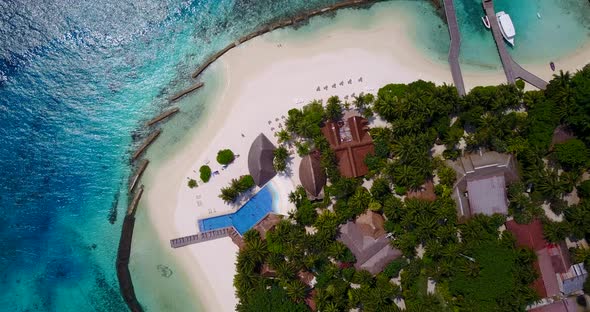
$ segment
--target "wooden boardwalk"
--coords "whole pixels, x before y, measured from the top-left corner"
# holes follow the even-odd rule
[[[221,229],[204,232],[198,233],[194,235],[187,236],[173,239],[170,240],[171,248],[177,248],[182,247],[193,244],[207,241],[220,238],[233,236],[234,235],[239,235],[236,230],[232,227],[221,228]]]
[[[519,78],[540,89],[545,89],[548,84],[544,80],[527,71],[514,61],[508,52],[503,40],[503,37],[501,33],[500,26],[497,19],[492,0],[482,0],[483,6],[490,23],[493,36],[500,56],[503,67],[508,83],[513,84]],[[446,5],[447,0],[445,0]]]
[[[455,85],[460,96],[464,96],[466,94],[462,75],[459,62],[460,46],[460,35],[457,21],[456,14],[454,7],[453,0],[444,0],[444,6],[450,37],[449,62],[451,69],[452,77]]]

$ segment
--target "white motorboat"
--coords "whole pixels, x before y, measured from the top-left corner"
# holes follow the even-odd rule
[[[510,16],[503,11],[501,11],[496,14],[496,16],[500,25],[501,32],[505,40],[511,44],[513,47],[514,45],[514,38],[516,34],[515,29],[511,20]]]
[[[487,29],[490,29],[490,24],[489,20],[487,16],[483,16],[485,17],[482,17],[482,21],[484,25]]]

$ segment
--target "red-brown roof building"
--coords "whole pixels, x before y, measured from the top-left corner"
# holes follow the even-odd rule
[[[374,145],[372,139],[369,134],[368,120],[360,116],[352,116],[337,122],[328,121],[321,130],[323,134],[329,142],[331,149],[335,152],[338,163],[339,170],[342,176],[347,177],[357,177],[362,176],[368,173],[368,169],[364,161],[367,155],[374,154]]]
[[[560,285],[557,275],[559,273],[566,273],[569,269],[571,265],[567,248],[564,243],[560,244],[550,244],[544,239],[543,232],[543,227],[540,220],[536,219],[529,224],[519,224],[512,220],[505,223],[508,231],[513,233],[517,241],[517,246],[530,248],[537,254],[537,260],[534,265],[539,274],[539,278],[533,283],[533,287],[541,298],[556,296],[560,294]]]

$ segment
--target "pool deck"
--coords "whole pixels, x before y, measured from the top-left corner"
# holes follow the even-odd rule
[[[170,240],[170,244],[172,248],[178,248],[193,244],[212,240],[216,239],[231,236],[238,232],[232,227],[227,227],[220,229],[198,233],[193,235],[176,238]]]
[[[230,237],[233,243],[237,245],[241,250],[244,246],[244,242],[241,234],[232,226],[223,228],[199,233],[192,235],[171,239],[170,244],[172,248],[178,248],[194,244],[208,241],[226,237]],[[253,225],[252,228],[257,230],[264,236],[266,232],[272,229],[276,223],[282,220],[282,216],[271,211]]]

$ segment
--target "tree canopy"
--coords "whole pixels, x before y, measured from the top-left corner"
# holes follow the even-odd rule
[[[459,96],[454,87],[420,80],[407,84],[390,84],[381,88],[376,95],[360,94],[353,98],[354,109],[366,116],[376,113],[387,122],[370,130],[376,153],[363,160],[370,171],[364,178],[343,178],[339,173],[335,155],[320,129],[328,120],[338,121],[348,106],[335,96],[328,99],[325,106],[321,101],[313,101],[302,108],[289,110],[285,128],[278,136],[283,143],[293,142],[300,156],[318,150],[321,158],[320,163],[328,178],[324,200],[310,201],[301,186],[288,196],[296,209],[263,237],[252,231],[244,234],[246,246],[239,254],[234,282],[239,300],[238,311],[302,311],[308,309],[302,302],[312,297],[320,311],[344,311],[357,308],[363,311],[402,311],[394,302],[403,297],[408,311],[519,311],[539,299],[530,286],[537,276],[533,266],[536,256],[534,252],[517,247],[515,238],[509,231],[499,232],[499,227],[507,221],[504,215],[476,215],[459,223],[455,202],[451,196],[457,175],[439,156],[433,158],[433,145],[444,145],[443,158],[454,159],[465,153],[483,149],[513,154],[518,161],[522,181],[508,185],[509,214],[517,223],[528,223],[537,218],[542,222],[546,239],[551,242],[590,237],[590,181],[583,181],[590,163],[590,66],[574,74],[562,73],[555,76],[545,91],[524,91],[521,84],[475,87],[464,97]],[[374,275],[354,267],[355,257],[346,245],[337,240],[341,225],[356,218],[368,210],[381,214],[385,220],[384,226],[392,246],[400,250],[404,256],[389,263],[382,272]],[[418,189],[427,181],[435,184],[436,199],[429,201],[405,196],[407,190]],[[557,127],[569,131],[576,138],[552,146],[554,131]],[[544,203],[556,214],[565,216],[562,222],[549,221],[545,216]],[[302,272],[311,272],[318,282],[313,287],[304,283],[298,276]],[[573,258],[589,264],[590,255],[577,249]],[[575,190],[582,200],[570,206],[568,195]],[[263,277],[263,268],[271,268],[274,277]],[[437,283],[433,294],[427,291],[429,282]],[[399,284],[389,281],[399,276]]]

